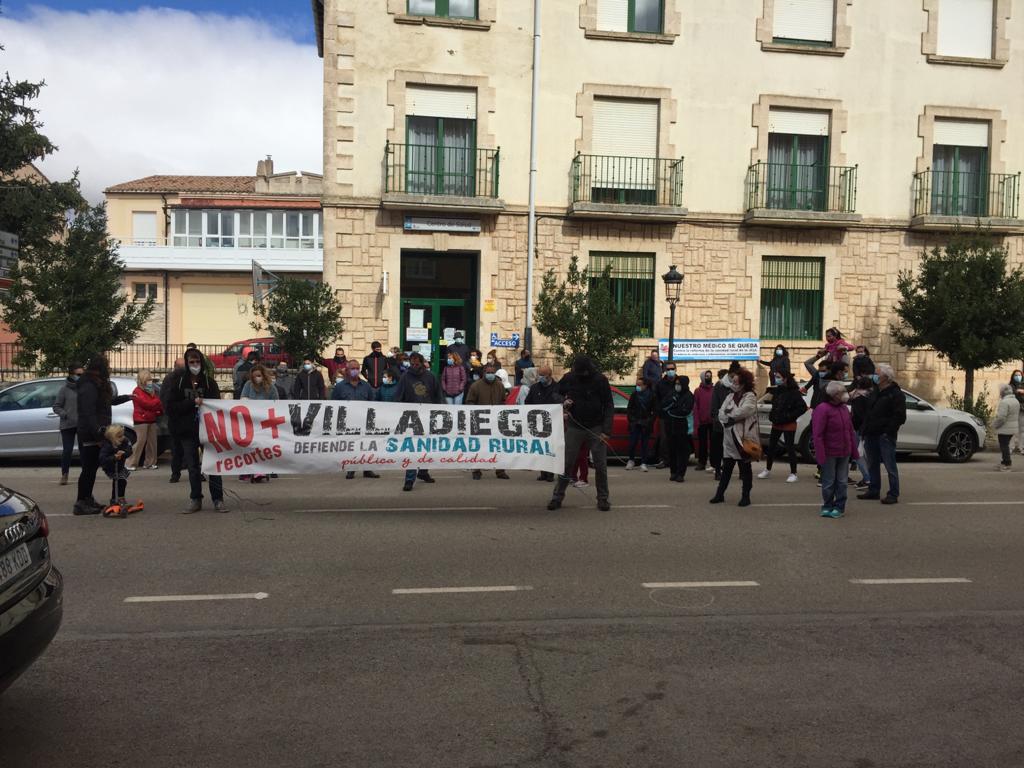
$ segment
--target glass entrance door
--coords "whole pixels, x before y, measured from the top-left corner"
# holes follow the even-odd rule
[[[417,351],[424,355],[431,370],[435,375],[439,375],[444,358],[447,345],[451,342],[456,332],[460,331],[469,343],[470,317],[465,300],[449,299],[409,299],[401,301],[402,349],[407,355]]]

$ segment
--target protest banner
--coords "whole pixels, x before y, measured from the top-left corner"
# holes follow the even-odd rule
[[[564,427],[561,406],[493,406],[485,407],[338,401],[308,401],[206,400],[199,410],[200,436],[203,447],[203,472],[219,475],[259,474],[316,474],[359,470],[454,469],[521,469],[562,473],[564,469]]]
[[[673,361],[722,361],[741,360],[750,361],[759,359],[760,343],[759,339],[738,338],[734,339],[675,339],[673,345]],[[659,352],[662,360],[668,360],[668,339],[659,339]]]

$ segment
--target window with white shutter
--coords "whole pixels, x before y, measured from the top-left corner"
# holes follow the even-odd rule
[[[664,4],[662,0],[598,0],[597,11],[597,29],[602,31],[648,33],[661,33],[663,29]]]
[[[588,165],[593,202],[645,204],[656,200],[659,110],[659,102],[627,99],[596,98],[594,102],[591,144],[593,154]]]
[[[938,55],[968,58],[989,59],[993,57],[993,36],[995,23],[994,10],[994,0],[940,0],[938,15],[938,27],[937,50]]]
[[[629,28],[628,22],[629,16],[629,0],[599,0],[597,10],[597,28],[602,31],[627,32]]]
[[[406,90],[406,115],[417,116],[476,120],[476,89],[465,89],[409,85]]]
[[[834,39],[835,9],[835,0],[775,0],[773,24],[773,40],[781,42],[799,42],[831,45]]]
[[[132,214],[132,241],[133,245],[137,245],[152,246],[157,244],[157,212],[144,212],[134,211]]]
[[[931,213],[937,215],[970,216],[987,216],[989,208],[989,143],[990,123],[983,121],[936,120],[934,124],[932,166],[929,172],[931,207]]]

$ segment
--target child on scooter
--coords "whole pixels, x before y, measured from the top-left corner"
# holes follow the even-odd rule
[[[110,504],[104,512],[105,516],[123,517],[129,513],[141,509],[141,501],[129,506],[125,498],[127,481],[131,473],[125,466],[127,457],[133,453],[133,444],[122,425],[111,425],[104,430],[104,441],[100,449],[99,463],[105,473],[112,481],[112,490]]]

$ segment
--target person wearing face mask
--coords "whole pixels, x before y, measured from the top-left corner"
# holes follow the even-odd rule
[[[349,360],[345,369],[343,378],[334,387],[331,394],[331,400],[369,402],[375,399],[374,391],[368,382],[362,379],[360,375],[360,364],[354,360]],[[364,478],[371,478],[375,479],[381,477],[376,473],[365,469],[362,474]],[[356,471],[346,471],[346,479],[353,479]]]
[[[562,397],[558,390],[558,383],[553,377],[553,372],[550,365],[544,364],[537,368],[538,378],[535,384],[530,385],[525,401],[525,405],[561,405]],[[549,472],[541,472],[537,478],[538,481],[550,482],[554,480],[554,474]]]
[[[629,429],[629,438],[628,459],[625,467],[626,471],[633,470],[637,465],[637,449],[639,449],[639,467],[643,472],[647,472],[648,468],[646,463],[649,438],[654,416],[654,396],[645,379],[641,376],[637,379],[634,391],[630,396],[627,407],[627,418]]]
[[[652,392],[662,377],[664,372],[664,366],[661,360],[659,348],[653,348],[645,361],[641,370],[641,377],[646,383],[648,387]]]
[[[855,348],[854,357],[852,363],[852,375],[855,380],[865,377],[869,377],[875,373],[875,365],[870,356],[868,348],[863,345],[859,345]]]
[[[445,398],[445,402],[449,405],[461,405],[464,401],[467,384],[468,374],[461,358],[449,348],[447,352],[445,363],[441,376],[441,384]]]
[[[180,436],[170,432],[171,450],[171,474],[169,483],[180,483],[181,472],[185,465],[183,448]],[[172,379],[185,370],[185,362],[183,357],[175,359],[173,368],[163,379],[159,392],[164,411],[167,412],[167,395],[170,391]],[[208,371],[208,375],[212,378],[213,373]]]
[[[798,420],[808,408],[800,391],[799,384],[791,374],[775,374],[773,386],[761,401],[772,403],[769,418],[771,428],[766,459],[766,468],[759,473],[759,479],[768,479],[777,453],[780,439],[784,440],[789,462],[790,472],[786,482],[793,483],[798,481],[795,437]]]
[[[522,384],[523,376],[525,370],[535,367],[532,358],[531,353],[529,349],[523,349],[520,354],[520,359],[515,362],[515,371],[514,384],[517,386]]]
[[[409,357],[410,368],[400,378],[395,395],[395,401],[400,403],[439,404],[443,402],[441,388],[435,377],[427,367],[425,359],[421,353],[413,352]],[[436,482],[426,469],[410,469],[406,471],[403,491],[412,491],[416,479],[429,484]]]
[[[672,399],[677,381],[677,369],[674,361],[666,361],[663,367],[663,374],[653,388],[654,412],[658,415],[657,456],[659,460],[654,469],[663,469],[670,466],[669,459],[669,446],[671,439],[669,431],[669,424],[662,414],[663,404]]]
[[[398,384],[396,374],[392,369],[388,369],[383,373],[381,381],[381,386],[375,394],[375,399],[380,402],[394,402]]]
[[[826,343],[822,352],[829,357],[830,362],[834,363],[841,362],[850,363],[850,354],[856,347],[844,339],[843,335],[838,328],[832,327],[827,330],[825,335]]]
[[[482,354],[479,349],[473,349],[470,352],[467,364],[467,374],[468,376],[466,389],[467,393],[470,386],[483,378],[484,368]]]
[[[326,400],[326,392],[324,379],[320,371],[316,368],[314,355],[306,355],[303,360],[302,366],[293,383],[291,394],[291,399],[302,400]]]
[[[873,378],[879,390],[871,396],[863,429],[864,443],[868,461],[869,485],[865,493],[858,495],[859,500],[880,500],[884,504],[897,504],[900,493],[899,475],[896,458],[898,431],[906,420],[906,398],[899,384],[895,381],[893,369],[888,364],[878,364]],[[888,477],[889,489],[885,498],[881,498],[881,464],[884,464]]]
[[[1000,388],[1000,399],[992,423],[992,427],[996,434],[1002,457],[1001,463],[996,467],[1000,471],[1011,471],[1012,463],[1010,443],[1017,430],[1020,406],[1013,388],[1012,384],[1002,384]]]
[[[713,504],[723,503],[725,492],[729,485],[734,468],[738,465],[742,484],[742,492],[738,506],[743,507],[749,506],[753,479],[751,462],[753,457],[743,445],[760,445],[757,411],[757,400],[754,390],[754,376],[752,372],[739,366],[732,378],[731,392],[718,412],[718,421],[722,424],[724,432],[723,449],[723,460],[721,476],[715,496],[709,502]]]
[[[1020,406],[1017,424],[1018,428],[1016,436],[1017,446],[1016,451],[1020,454],[1024,454],[1024,373],[1020,370],[1015,370],[1011,375],[1009,383]]]
[[[714,389],[713,371],[707,370],[701,374],[700,383],[693,392],[694,400],[693,421],[694,435],[697,445],[698,462],[697,471],[707,471],[710,449],[711,435],[713,427],[712,397]]]
[[[593,458],[597,479],[597,508],[602,511],[610,511],[607,465],[607,442],[612,430],[614,411],[614,405],[611,388],[606,377],[598,371],[593,359],[580,355],[573,362],[571,372],[564,377],[559,384],[559,391],[564,396],[563,406],[566,420],[565,433],[565,462],[563,474],[559,477],[547,509],[553,511],[560,508],[570,481],[570,476],[581,452],[587,450]]]
[[[829,381],[846,381],[849,365],[842,361],[830,362],[828,355],[821,357],[813,357],[805,361],[805,367],[811,378],[803,390],[812,392],[811,409],[827,399],[825,389]]]
[[[371,353],[363,358],[361,370],[362,375],[373,390],[379,389],[381,382],[381,378],[385,369],[388,367],[388,361],[382,352],[382,344],[378,341],[371,342]]]
[[[249,378],[243,387],[241,393],[241,399],[252,400],[266,400],[275,401],[279,399],[279,392],[272,378],[271,372],[261,363],[257,363],[249,373]],[[238,476],[240,481],[249,481],[253,483],[269,482],[271,476],[260,474]]]
[[[689,387],[689,377],[679,376],[674,383],[671,393],[667,399],[660,401],[660,417],[667,427],[670,481],[684,483],[690,456],[692,452],[689,430],[688,420],[693,408],[693,397]]]
[[[60,465],[61,472],[60,485],[67,485],[69,472],[77,434],[77,395],[78,383],[85,369],[79,364],[75,363],[68,366],[68,372],[65,382],[58,393],[52,409],[59,417],[59,427],[61,435],[62,449]]]
[[[188,471],[190,490],[190,503],[184,514],[191,514],[201,511],[203,500],[203,474],[201,469],[199,427],[199,409],[204,401],[221,399],[220,391],[215,379],[207,375],[204,369],[205,356],[197,350],[188,350],[185,356],[185,368],[170,380],[166,397],[166,407],[168,415],[168,427],[171,433],[180,437]],[[217,512],[229,512],[223,500],[223,486],[222,477],[210,474],[207,478],[210,494]]]
[[[826,399],[815,408],[812,420],[812,429],[816,457],[822,469],[822,501],[821,516],[836,519],[844,516],[847,499],[848,476],[850,460],[859,458],[858,443],[847,403],[851,398],[844,383],[832,380],[826,387]]]
[[[233,377],[233,398],[237,400],[241,398],[241,391],[253,367],[260,362],[261,356],[258,351],[252,350],[246,355],[245,359],[235,366]]]
[[[524,369],[521,383],[516,390],[514,404],[517,405],[524,405],[529,394],[531,387],[536,385],[539,378],[539,370],[535,367]]]
[[[125,464],[125,469],[135,472],[136,466],[129,466],[137,461],[137,466],[147,469],[157,469],[157,421],[163,413],[163,405],[157,389],[155,377],[149,370],[143,369],[137,375],[137,385],[132,394],[133,404],[133,419],[137,449],[132,452]]]
[[[505,403],[506,395],[504,386],[496,374],[496,368],[489,363],[485,368],[484,377],[471,386],[465,401],[466,405],[475,406],[488,406],[501,405]],[[496,470],[496,477],[503,479],[510,479],[505,470]],[[472,475],[473,480],[480,480],[482,476],[482,470],[473,470]]]
[[[718,371],[718,380],[713,388],[711,405],[713,417],[710,453],[710,459],[716,482],[722,478],[721,471],[723,464],[725,431],[722,423],[719,418],[720,411],[727,398],[731,396],[734,376],[741,368],[739,361],[732,361],[728,369]]]
[[[774,349],[773,357],[768,361],[757,360],[758,364],[768,368],[770,381],[774,382],[775,378],[779,376],[785,377],[791,373],[790,357],[787,349],[783,344],[778,344]]]
[[[468,346],[465,342],[465,337],[461,331],[457,331],[454,335],[452,343],[447,346],[447,353],[457,355],[462,362],[463,367],[468,370],[468,365],[470,350]]]
[[[874,383],[871,376],[865,376],[855,380],[851,391],[850,406],[852,423],[857,437],[859,457],[856,461],[857,467],[861,474],[861,478],[855,486],[859,490],[869,487],[869,470],[866,457],[866,452],[863,445],[863,430],[870,404],[871,397],[876,390]]]
[[[329,380],[334,381],[338,378],[339,371],[343,375],[348,362],[344,348],[340,346],[337,346],[333,357],[325,362],[325,367],[327,371]]]
[[[288,399],[291,394],[292,388],[295,382],[295,376],[291,374],[285,361],[280,361],[275,370],[274,383],[279,395],[279,399]]]

